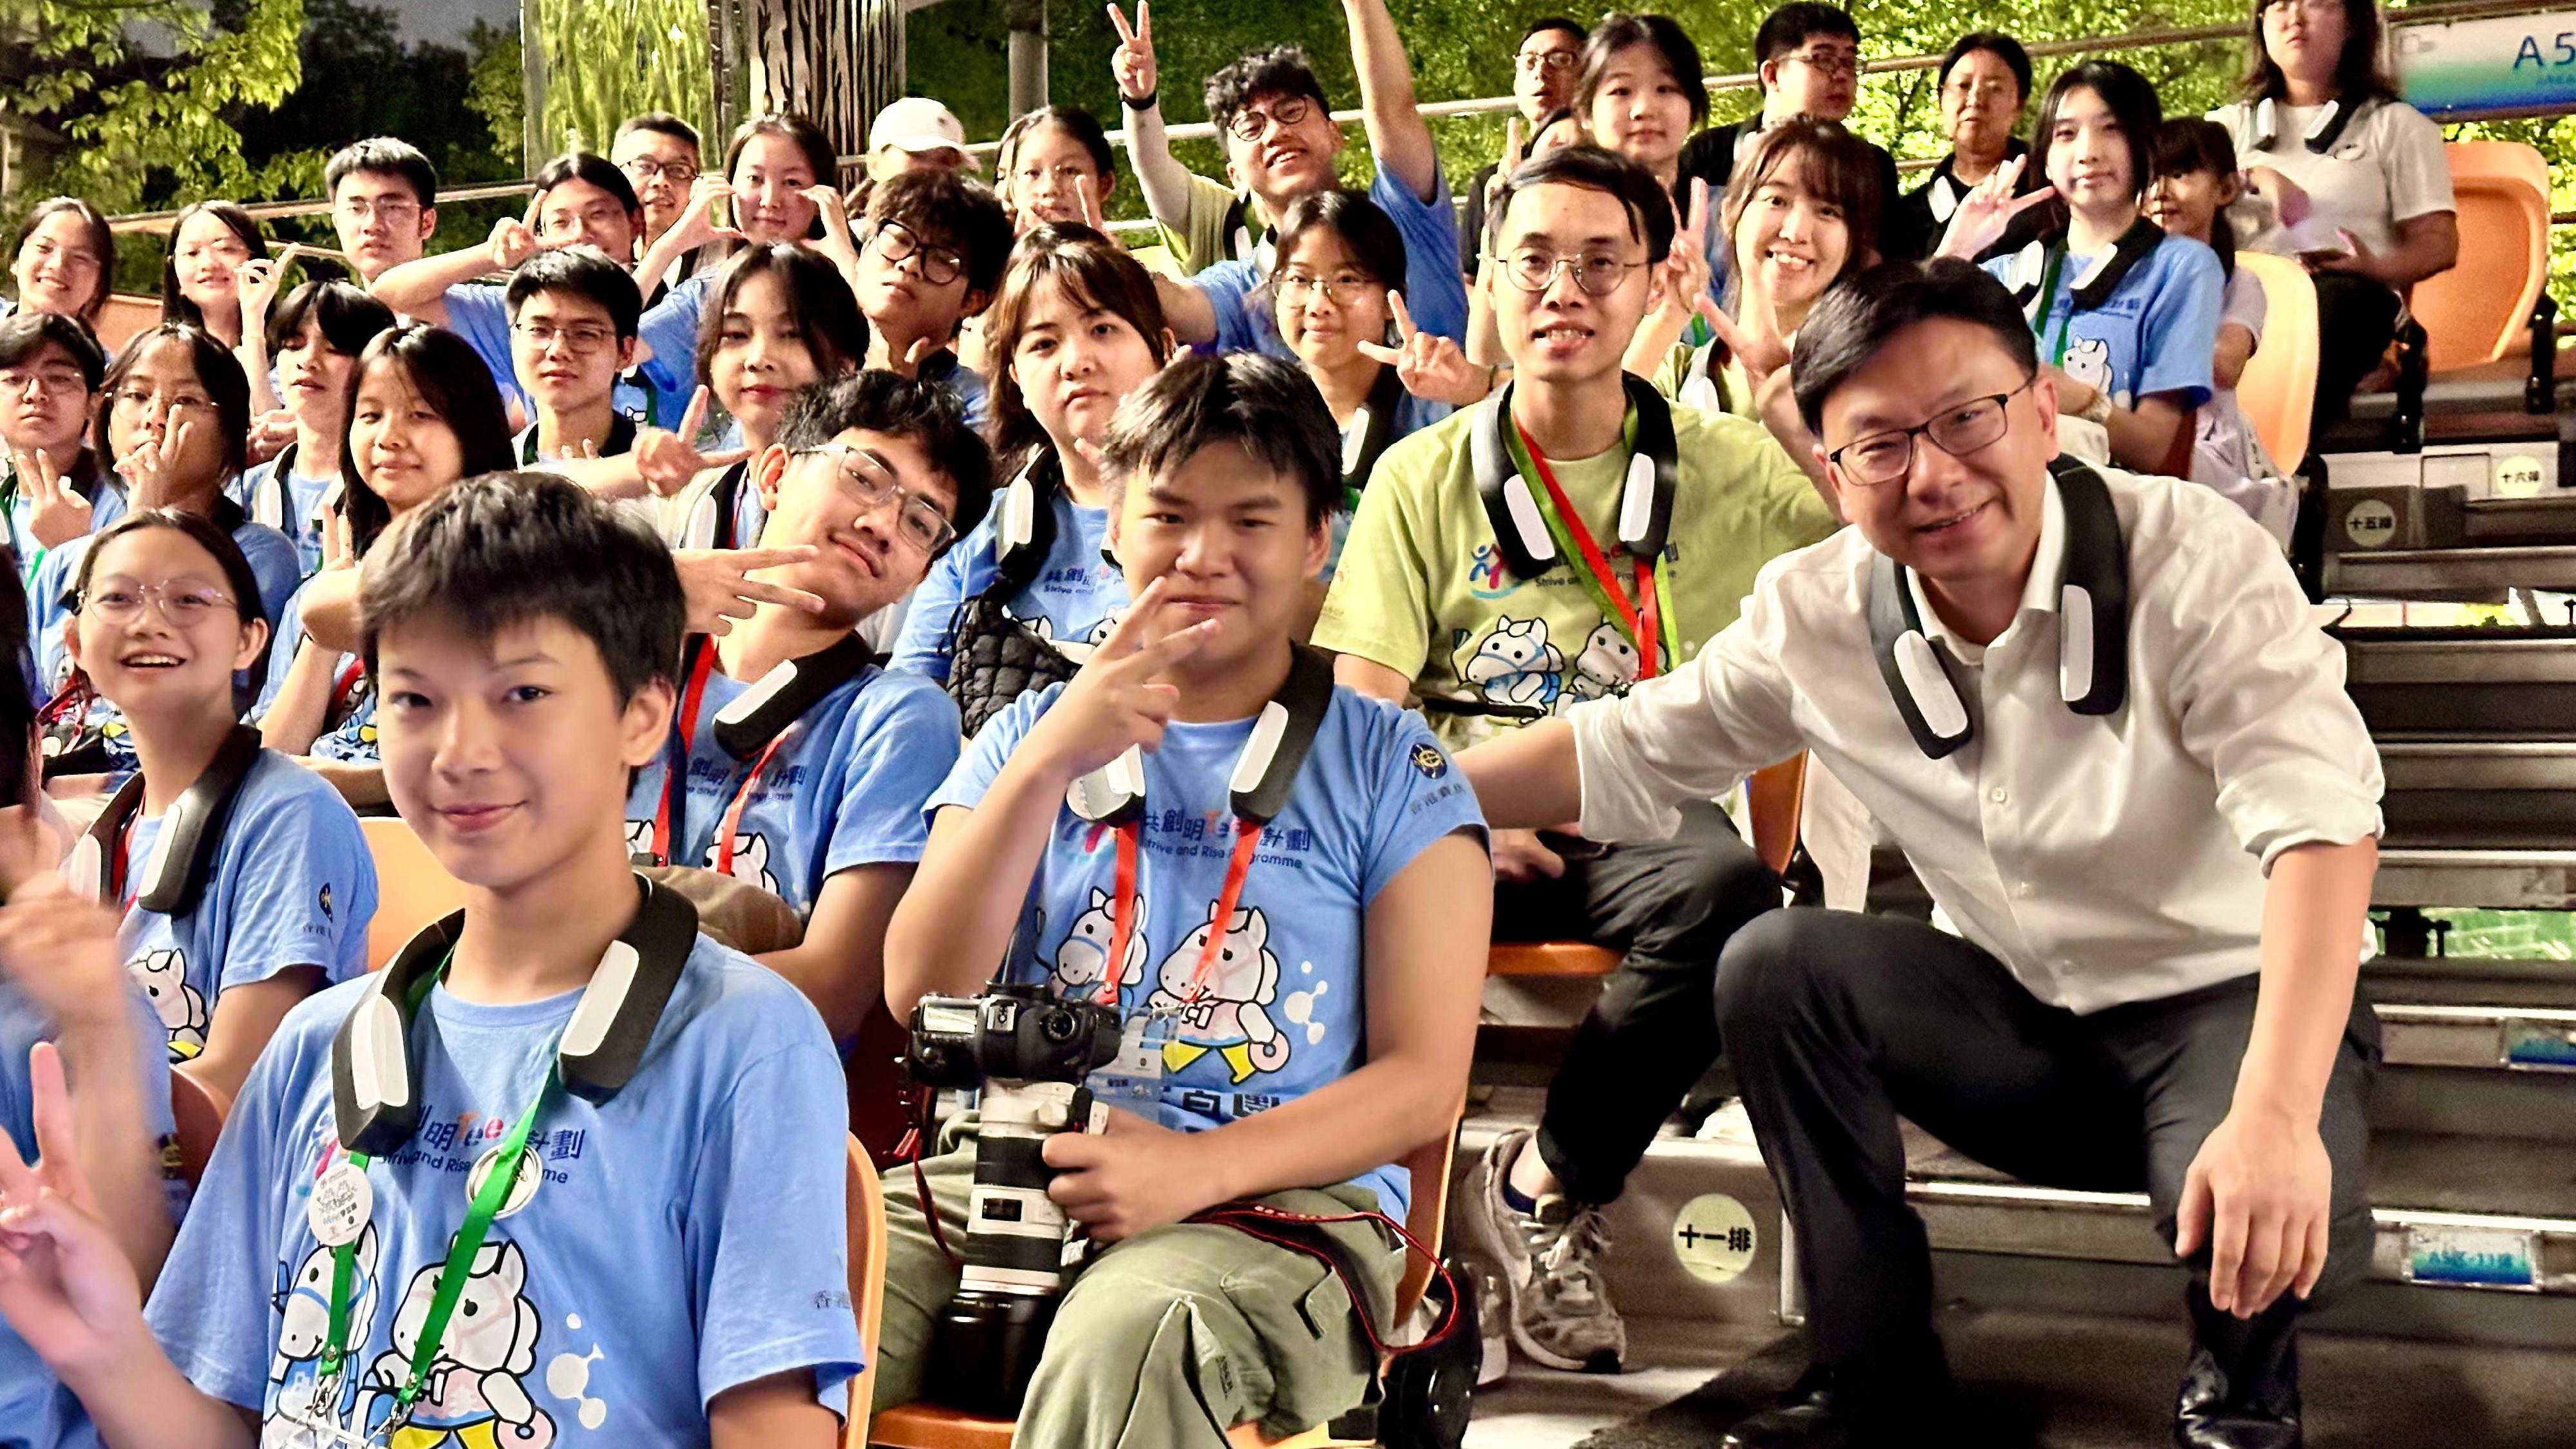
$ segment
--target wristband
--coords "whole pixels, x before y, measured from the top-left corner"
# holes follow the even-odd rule
[[[1131,98],[1121,94],[1121,103],[1126,109],[1141,112],[1153,109],[1157,105],[1158,87],[1155,91],[1150,91],[1140,98]]]
[[[2084,420],[2097,424],[2106,424],[2112,410],[2112,402],[2105,390],[2097,387],[2092,400],[2083,408],[2076,410],[2075,415]]]

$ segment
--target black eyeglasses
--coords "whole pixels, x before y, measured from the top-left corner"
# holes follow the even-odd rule
[[[1847,481],[1865,487],[1879,487],[1907,476],[1914,460],[1916,437],[1923,437],[1949,456],[1963,457],[1995,443],[2009,430],[2008,399],[2032,386],[2035,376],[2008,392],[1979,397],[1956,404],[1914,428],[1885,430],[1867,435],[1831,452],[1827,458],[1840,466]]]
[[[963,271],[964,257],[952,249],[925,245],[916,234],[898,221],[879,224],[870,242],[883,260],[899,264],[918,255],[920,275],[933,286],[943,286],[956,281]]]
[[[1273,121],[1282,129],[1292,128],[1306,120],[1314,104],[1308,97],[1290,96],[1274,100],[1267,111],[1249,107],[1238,111],[1227,121],[1227,129],[1236,139],[1248,143],[1258,141]]]
[[[649,185],[658,179],[667,179],[678,185],[687,185],[693,182],[701,172],[696,164],[683,161],[660,162],[647,158],[639,157],[622,164],[620,168],[631,180],[640,185]]]

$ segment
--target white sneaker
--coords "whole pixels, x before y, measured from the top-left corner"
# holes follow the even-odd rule
[[[1469,1249],[1497,1269],[1510,1340],[1537,1363],[1556,1369],[1597,1373],[1622,1372],[1625,1346],[1624,1324],[1609,1301],[1598,1265],[1611,1246],[1607,1222],[1599,1208],[1575,1205],[1558,1193],[1541,1197],[1528,1215],[1515,1210],[1501,1194],[1509,1169],[1531,1133],[1508,1133],[1489,1148],[1469,1177],[1465,1226]]]

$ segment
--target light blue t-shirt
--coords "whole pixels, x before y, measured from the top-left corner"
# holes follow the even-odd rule
[[[99,1441],[81,1405],[4,1321],[0,1321],[0,1445],[10,1449],[94,1449]],[[53,1036],[53,1027],[36,1006],[5,981],[0,981],[0,1129],[8,1133],[23,1160],[34,1162],[38,1157],[32,1114],[33,1098],[28,1056],[35,1043]],[[151,1015],[137,1002],[134,1010],[145,1130],[158,1142],[166,1142],[175,1131],[171,1113],[169,1071]],[[164,1183],[175,1221],[185,1206],[185,1182],[173,1178]]]
[[[703,307],[716,272],[700,272],[671,287],[662,300],[642,314],[638,337],[650,354],[635,371],[653,396],[654,417],[676,420],[682,416],[698,384],[695,359]]]
[[[321,567],[324,550],[323,530],[319,518],[324,498],[341,483],[336,460],[329,460],[332,471],[315,477],[299,469],[298,449],[292,444],[276,458],[251,467],[228,492],[257,522],[265,510],[274,514],[277,521],[270,525],[285,535],[296,550],[300,578],[308,578]],[[273,627],[279,616],[271,615]],[[282,485],[279,475],[285,469]]]
[[[847,1278],[846,1082],[819,1017],[793,986],[700,937],[631,1081],[604,1104],[552,1089],[529,1139],[544,1176],[523,1207],[494,1223],[442,1345],[413,1426],[434,1431],[419,1445],[705,1446],[707,1405],[719,1392],[776,1373],[811,1371],[819,1402],[841,1413],[861,1357]],[[333,1259],[308,1229],[307,1199],[323,1168],[341,1159],[333,1126],[331,1042],[366,982],[337,986],[291,1011],[247,1080],[147,1308],[148,1323],[183,1374],[210,1396],[264,1413],[310,1399],[326,1334]],[[494,1147],[548,1079],[578,992],[506,1007],[467,1002],[441,986],[430,992],[411,1031],[421,1124],[408,1146],[368,1167],[374,1211],[357,1244],[350,1365],[329,1416],[352,1431],[381,1423],[406,1372],[439,1267],[466,1211],[470,1166]]]
[[[954,360],[951,353],[951,365],[941,372],[925,379],[944,386],[958,401],[968,428],[981,434],[989,421],[989,389],[982,375],[974,369]]]
[[[1395,224],[1405,247],[1407,280],[1404,299],[1418,329],[1446,336],[1464,346],[1469,312],[1464,279],[1458,265],[1457,222],[1444,173],[1427,202],[1376,159],[1376,173],[1367,195]],[[1219,353],[1258,351],[1294,361],[1294,355],[1278,334],[1276,320],[1261,289],[1264,279],[1253,261],[1230,260],[1213,264],[1187,280],[1207,296],[1216,313],[1217,334],[1213,347]]]
[[[66,599],[95,533],[70,541],[45,556],[28,588],[29,640],[41,692],[51,697],[71,681],[73,666],[65,636],[65,625],[74,617]],[[249,562],[261,589],[260,606],[273,629],[302,583],[295,545],[277,530],[255,522],[243,522],[230,534]],[[111,775],[120,780],[137,766],[118,708],[101,697],[90,704],[87,724],[100,732],[112,764]],[[122,515],[122,487],[113,490]],[[111,491],[102,489],[102,502]]]
[[[2132,407],[2141,396],[2180,392],[2182,407],[2196,408],[2210,398],[2215,341],[2224,303],[2225,280],[2211,248],[2193,239],[2168,236],[2129,271],[2101,306],[2078,313],[2073,310],[2073,288],[2094,258],[2068,254],[2060,268],[2056,287],[2044,313],[2033,323],[2042,362],[2054,362],[2077,380],[2104,391],[2121,407]],[[2032,265],[2018,254],[1989,259],[1983,267],[2009,286],[2016,282],[2015,267]]]
[[[517,383],[512,355],[504,285],[470,282],[450,287],[443,296],[447,329],[464,339],[486,366],[501,395],[505,410],[516,405],[524,416],[534,412]]]
[[[872,864],[917,864],[928,837],[921,806],[946,777],[960,752],[959,721],[955,706],[938,686],[916,675],[887,673],[871,665],[824,696],[789,728],[756,785],[746,779],[753,761],[737,761],[716,741],[715,713],[750,686],[711,673],[692,732],[685,800],[670,852],[674,862],[719,868],[717,840],[723,817],[746,788],[750,788],[733,845],[731,874],[784,899],[801,914],[810,912],[827,878],[841,871]],[[630,848],[651,850],[655,817],[664,799],[668,752],[637,772],[626,809]]]
[[[1363,958],[1365,913],[1381,889],[1431,844],[1455,830],[1485,831],[1474,792],[1417,715],[1337,686],[1283,811],[1265,827],[1204,1000],[1175,1019],[1165,1051],[1160,1125],[1183,1131],[1218,1127],[1314,1091],[1357,1070],[1367,1059]],[[1144,764],[1147,798],[1141,844],[1135,932],[1118,972],[1123,1017],[1175,1006],[1189,992],[1234,844],[1227,780],[1254,726],[1246,719],[1223,723],[1173,722]],[[1060,995],[1100,992],[1114,929],[1115,837],[1060,807],[1004,968],[1012,981],[1049,985]],[[978,805],[1012,751],[1063,691],[1055,685],[1014,701],[985,725],[927,809]],[[1401,1220],[1411,1187],[1402,1168],[1390,1163],[1355,1180],[1377,1194],[1380,1210]]]
[[[1103,557],[1108,510],[1076,504],[1061,487],[1050,492],[1055,537],[1044,564],[1028,587],[1003,602],[1008,613],[1050,639],[1096,643],[1106,636],[1130,601],[1122,572]],[[991,585],[998,571],[999,496],[984,518],[935,562],[914,594],[889,666],[945,683],[951,668],[957,610]]]
[[[264,749],[245,775],[194,909],[180,918],[144,909],[130,899],[159,843],[163,817],[136,818],[127,848],[127,899],[113,903],[124,913],[118,940],[128,974],[159,1017],[171,1062],[187,1061],[201,1055],[222,990],[268,979],[293,966],[320,967],[329,983],[360,975],[366,968],[366,934],[378,897],[372,859],[354,812],[332,787],[282,754]],[[72,862],[65,862],[66,877],[76,891],[95,890],[97,879],[71,879]]]

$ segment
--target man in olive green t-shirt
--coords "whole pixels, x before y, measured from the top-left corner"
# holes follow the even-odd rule
[[[1837,522],[1803,473],[1756,423],[1670,407],[1675,478],[1660,556],[1640,561],[1619,542],[1640,514],[1626,505],[1632,458],[1664,404],[1650,391],[1632,401],[1619,359],[1665,281],[1659,263],[1673,240],[1671,203],[1648,171],[1588,145],[1550,152],[1509,177],[1498,201],[1494,253],[1480,273],[1517,378],[1503,397],[1403,439],[1384,455],[1361,499],[1313,641],[1338,654],[1338,682],[1393,701],[1417,696],[1442,742],[1455,749],[1677,668],[1732,621],[1768,559],[1825,539]],[[1512,1340],[1550,1368],[1618,1371],[1625,1329],[1602,1289],[1600,1207],[1615,1199],[1662,1122],[1719,1054],[1712,993],[1717,954],[1737,928],[1781,903],[1781,887],[1715,805],[1704,805],[1670,841],[1607,848],[1562,832],[1494,832],[1498,938],[1584,938],[1626,953],[1561,1065],[1537,1133],[1507,1133],[1475,1169],[1465,1224],[1472,1249],[1493,1261],[1508,1298]],[[1480,426],[1500,433],[1503,463],[1527,485],[1511,548],[1498,538],[1478,485],[1473,436]]]

